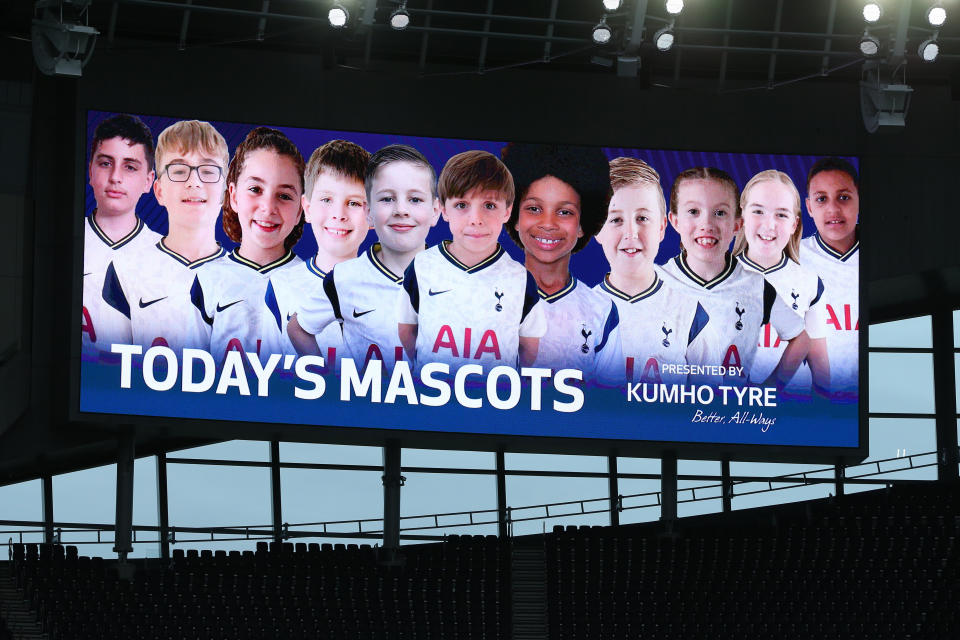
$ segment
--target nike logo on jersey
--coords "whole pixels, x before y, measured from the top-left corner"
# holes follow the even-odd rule
[[[432,288],[428,291],[428,295],[433,296],[437,295],[451,291],[449,290],[433,291]]]
[[[243,301],[243,299],[226,304],[221,306],[218,302],[216,309],[217,313],[222,312],[228,308]]]
[[[83,274],[84,277],[90,275],[92,275],[92,272],[88,272]]]
[[[353,311],[353,316],[354,318],[358,318],[369,313],[370,313],[376,309],[371,309],[366,311],[358,312],[355,307]]]
[[[149,306],[167,298],[167,296],[166,296],[146,302],[143,301],[142,296],[139,302],[140,308],[145,308]]]

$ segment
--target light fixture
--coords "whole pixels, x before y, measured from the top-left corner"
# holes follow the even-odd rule
[[[875,23],[880,19],[883,14],[882,8],[878,2],[867,2],[864,6],[862,12],[865,21],[870,24]]]
[[[333,5],[328,12],[328,20],[331,27],[338,28],[342,28],[346,25],[349,18],[349,13],[345,7],[339,2]]]
[[[672,24],[657,31],[654,36],[654,41],[655,45],[659,51],[664,52],[672,48],[675,40],[675,34],[673,33]]]
[[[391,14],[389,20],[391,27],[396,30],[403,30],[410,24],[410,16],[406,9],[406,1],[402,2],[400,7]]]
[[[593,41],[597,44],[606,44],[612,39],[612,31],[606,22],[606,17],[604,16],[598,24],[593,28],[592,37]]]
[[[918,50],[918,54],[924,62],[931,62],[935,61],[939,54],[939,46],[934,38],[929,38],[920,44]]]
[[[683,0],[666,0],[665,5],[666,10],[669,14],[674,15],[681,13],[684,7],[684,3]]]
[[[946,17],[946,12],[941,3],[942,2],[934,2],[927,11],[926,17],[928,22],[931,26],[938,27],[942,26],[944,24]]]
[[[621,0],[601,0],[605,10],[609,12],[615,11],[619,9],[622,3]]]
[[[880,47],[880,43],[877,37],[871,35],[866,31],[865,31],[859,42],[859,47],[860,51],[864,56],[871,57],[878,54]]]

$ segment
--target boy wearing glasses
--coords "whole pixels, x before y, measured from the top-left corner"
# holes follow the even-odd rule
[[[89,181],[96,203],[96,209],[86,218],[84,248],[82,328],[82,356],[86,359],[97,360],[110,350],[110,344],[123,336],[126,318],[104,303],[101,295],[106,267],[115,257],[123,253],[140,254],[156,244],[160,236],[148,228],[136,213],[136,207],[142,196],[151,190],[154,180],[154,145],[152,132],[140,119],[132,115],[120,114],[105,119],[96,128],[91,145],[88,169]]]
[[[224,169],[230,160],[225,140],[209,123],[192,120],[175,123],[160,133],[156,151],[157,180],[154,184],[155,199],[167,209],[169,232],[150,249],[135,256],[118,256],[107,268],[102,294],[103,301],[127,318],[129,327],[127,340],[146,348],[156,345],[170,346],[177,354],[184,348],[208,348],[211,325],[205,316],[201,290],[197,284],[197,273],[225,255],[226,251],[215,241],[215,227],[225,192]]]

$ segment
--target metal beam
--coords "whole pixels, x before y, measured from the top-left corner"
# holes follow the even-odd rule
[[[401,487],[405,478],[401,475],[401,449],[398,442],[391,440],[386,443],[383,448],[383,474],[382,478],[384,506],[383,511],[383,547],[388,550],[395,551],[399,549],[400,533],[400,521]]]
[[[502,449],[496,450],[496,478],[497,500],[498,522],[498,536],[502,539],[506,539],[509,534],[508,527],[507,512],[506,476],[505,469],[505,455]]]
[[[824,54],[821,65],[821,74],[825,74],[830,67],[829,63],[833,32],[835,21],[837,4],[837,0],[830,0],[826,32],[826,37],[824,43]]]
[[[41,493],[43,520],[44,542],[49,544],[53,543],[54,537],[54,502],[52,476],[48,474],[44,474],[41,478]]]
[[[489,38],[486,36],[482,37],[478,62],[478,71],[482,73],[485,66]],[[490,32],[491,23],[490,19],[488,18],[483,21],[483,32],[486,33]],[[487,8],[486,12],[487,16],[492,15],[494,0],[487,0]]]
[[[549,62],[552,48],[552,42],[548,39],[554,36],[554,24],[551,20],[555,19],[558,6],[558,0],[551,0],[550,15],[551,22],[548,23],[546,31],[547,40],[544,44],[544,54],[543,52],[544,62]]]
[[[953,310],[948,309],[936,311],[932,314],[933,368],[936,417],[936,430],[938,453],[938,477],[943,481],[958,482],[958,448],[956,386],[956,357],[954,351],[954,339]]]
[[[113,551],[117,553],[121,564],[125,563],[128,555],[133,551],[132,537],[133,527],[134,475],[135,443],[134,430],[132,426],[123,429],[117,438],[117,462],[115,534]]]
[[[191,12],[189,9],[183,12],[178,48],[179,50],[183,51],[186,46],[186,39],[188,31]],[[188,6],[192,5],[192,0],[186,0],[185,4]]]
[[[428,14],[425,20],[425,28],[422,35],[419,62],[419,68],[422,73],[425,70],[426,60],[432,16]],[[427,0],[427,8],[431,9],[433,5],[433,0]]]
[[[170,558],[169,523],[169,504],[166,457],[166,453],[160,453],[155,456],[157,491],[158,537],[160,558],[166,560]]]
[[[257,40],[262,41],[264,40],[267,22],[266,16],[269,12],[270,0],[263,0],[262,7],[262,12],[263,16],[260,18],[258,23]]]
[[[721,479],[722,501],[722,512],[730,512],[732,509],[733,485],[730,475],[730,462],[728,458],[721,461]]]
[[[615,527],[620,525],[620,520],[619,516],[622,505],[621,504],[620,494],[618,486],[618,460],[615,454],[608,455],[608,488],[610,508],[610,525]]]
[[[646,16],[648,5],[648,0],[636,0],[634,6],[629,35],[626,45],[628,53],[635,52],[640,46],[643,41]]]
[[[732,22],[733,4],[734,0],[727,0],[725,20],[725,31],[723,37],[723,48],[729,47],[730,32],[729,32]],[[728,53],[725,49],[721,54],[720,69],[718,83],[718,91],[722,91],[724,85],[728,61]]]
[[[280,467],[279,440],[270,440],[270,447],[271,495],[271,509],[273,540],[277,543],[282,543],[283,539],[282,506],[282,489]]]
[[[678,489],[677,466],[677,459],[676,454],[670,453],[665,453],[661,459],[661,520],[671,521],[676,519],[678,515],[677,508],[677,495]]]
[[[774,29],[775,34],[778,34],[781,26],[783,6],[783,0],[777,0]],[[768,70],[768,85],[772,85],[775,77],[776,61],[776,54],[775,52],[770,55]],[[779,35],[774,35],[772,39],[772,49],[777,50],[779,46]]]
[[[894,34],[889,62],[892,66],[897,66],[905,60],[907,39],[909,27],[910,16],[912,0],[900,0],[899,5],[899,11],[895,25]]]

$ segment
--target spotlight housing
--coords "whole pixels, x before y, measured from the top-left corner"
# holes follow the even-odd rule
[[[328,19],[330,26],[337,28],[341,28],[345,27],[349,19],[349,12],[342,4],[338,2],[331,7],[328,12]]]
[[[391,27],[396,30],[402,30],[408,27],[410,22],[410,17],[405,7],[405,3],[404,3],[390,15],[389,22]]]
[[[946,12],[941,3],[942,2],[934,2],[927,11],[926,17],[929,24],[934,27],[939,27],[943,25],[946,19]]]
[[[939,46],[935,39],[936,38],[929,38],[921,43],[918,49],[918,54],[924,62],[934,62],[937,58],[939,54]]]
[[[666,10],[669,14],[673,15],[677,15],[681,13],[684,7],[684,3],[683,0],[666,0],[665,5]]]
[[[657,31],[654,36],[654,42],[658,51],[665,52],[672,48],[675,41],[675,35],[672,28],[672,24]]]
[[[594,43],[603,45],[609,43],[612,38],[612,31],[606,22],[606,17],[604,16],[598,24],[593,28],[592,37]]]
[[[609,12],[615,11],[619,9],[622,3],[621,0],[602,0],[602,3],[605,10]]]
[[[878,2],[867,2],[864,6],[862,11],[865,22],[872,24],[877,22],[883,16],[883,10],[881,6]]]
[[[871,57],[875,56],[879,53],[880,45],[879,39],[865,31],[859,42],[859,49],[862,54],[867,57]]]

